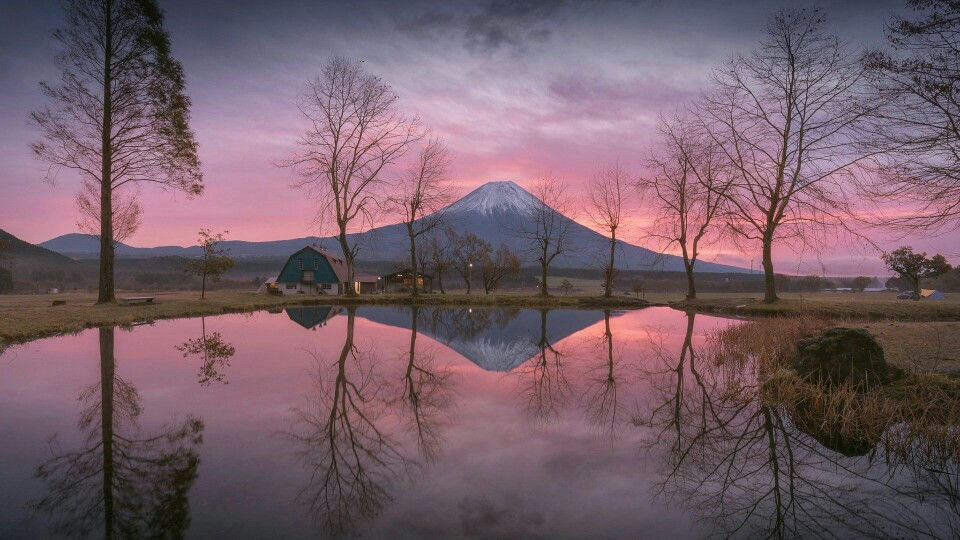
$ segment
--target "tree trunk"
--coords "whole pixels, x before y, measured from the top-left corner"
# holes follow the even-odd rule
[[[437,274],[438,284],[440,291],[441,294],[445,294],[445,290],[444,290],[442,278],[443,276],[443,269],[439,267],[437,267]]]
[[[920,277],[915,278],[911,278],[913,282],[914,295],[913,298],[914,301],[920,301],[920,290],[921,292]]]
[[[686,297],[687,300],[696,300],[696,291],[693,264],[689,263],[685,260],[684,262],[686,273],[687,279],[688,291]]]
[[[112,57],[112,8],[110,0],[105,3],[105,20],[104,37],[105,35],[103,86],[103,114],[101,136],[101,176],[100,180],[101,210],[100,257],[98,295],[97,304],[111,303],[115,302],[113,229],[112,210],[112,136],[112,75],[111,71]]]
[[[615,260],[615,247],[616,243],[615,228],[611,230],[610,255],[608,267],[606,271],[604,296],[608,298],[612,296],[613,288],[613,279]]]
[[[548,296],[547,275],[548,267],[548,263],[543,263],[542,266],[541,291],[541,296]]]
[[[418,297],[417,263],[415,241],[415,237],[412,231],[412,225],[408,223],[407,226],[410,243],[411,266],[412,276],[412,297]]]
[[[777,301],[778,297],[776,293],[775,278],[774,270],[772,260],[772,235],[765,235],[763,239],[763,255],[762,264],[765,275],[765,286],[764,303],[773,303]]]
[[[114,328],[99,329],[101,376],[101,432],[102,454],[102,481],[104,512],[104,538],[113,539],[114,503],[113,490],[114,472],[113,427],[115,362],[114,353]]]
[[[345,295],[353,297],[358,295],[354,287],[355,279],[354,257],[347,241],[345,228],[341,225],[341,229],[338,239],[340,246],[342,250],[347,267],[347,279]]]
[[[604,339],[606,341],[608,365],[608,381],[614,381],[613,364],[613,357],[614,359],[613,350],[612,333],[610,325],[610,310],[604,310],[604,320],[605,324]]]

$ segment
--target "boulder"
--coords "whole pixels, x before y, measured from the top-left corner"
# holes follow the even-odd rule
[[[835,384],[842,384],[848,382],[858,387],[870,385],[885,384],[901,378],[904,374],[902,370],[890,365],[885,361],[883,349],[867,330],[839,327],[833,327],[825,330],[815,337],[802,339],[797,342],[797,354],[793,366],[800,376],[810,379],[826,380]]]

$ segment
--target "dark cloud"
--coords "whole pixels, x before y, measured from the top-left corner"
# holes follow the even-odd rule
[[[456,18],[449,13],[432,11],[423,13],[416,16],[409,20],[400,22],[396,25],[398,30],[417,39],[426,40],[435,39],[448,33],[453,30],[457,23]]]
[[[416,39],[425,40],[434,40],[453,34],[460,38],[464,47],[472,53],[488,53],[500,50],[505,50],[518,54],[526,51],[530,45],[548,42],[552,36],[552,27],[571,4],[568,0],[494,0],[485,4],[479,11],[452,13],[444,11],[427,11],[414,16],[397,24],[398,30]]]
[[[552,34],[549,26],[553,21],[569,3],[561,0],[523,0],[519,1],[497,0],[488,5],[482,13],[469,17],[466,21],[464,36],[466,48],[472,52],[489,52],[504,48],[509,48],[516,52],[523,52],[530,43],[543,43],[549,40]]]

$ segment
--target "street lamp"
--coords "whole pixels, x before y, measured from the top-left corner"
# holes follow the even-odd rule
[[[469,294],[470,287],[470,283],[472,280],[472,271],[473,263],[469,263],[468,272],[468,280],[467,278],[468,284],[468,292]]]

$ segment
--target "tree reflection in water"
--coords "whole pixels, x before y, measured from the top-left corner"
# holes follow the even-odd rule
[[[35,476],[47,484],[48,494],[30,505],[37,511],[50,517],[51,526],[56,534],[69,537],[87,537],[102,529],[105,538],[181,538],[190,524],[188,493],[196,478],[199,461],[198,448],[202,441],[203,422],[193,416],[162,428],[152,435],[141,434],[139,419],[142,412],[140,396],[133,385],[116,374],[113,328],[100,328],[99,332],[100,344],[100,380],[82,392],[79,399],[84,405],[77,424],[84,437],[82,448],[74,451],[63,451],[55,435],[51,440],[52,457],[36,469]]]
[[[537,343],[538,355],[521,365],[516,371],[522,391],[527,412],[540,423],[547,423],[558,418],[562,408],[569,398],[572,390],[571,384],[567,377],[563,360],[564,354],[550,342],[547,332],[548,309],[540,309],[540,331]]]
[[[622,351],[615,346],[610,323],[610,310],[604,310],[604,331],[596,341],[596,350],[601,353],[600,360],[597,364],[588,366],[583,378],[584,386],[580,400],[580,404],[589,423],[611,436],[618,436],[630,419],[621,410],[623,406],[617,384],[623,382],[620,371],[623,360]]]
[[[439,455],[442,445],[442,432],[448,412],[453,403],[454,394],[453,385],[453,373],[447,366],[436,366],[435,352],[431,349],[425,351],[417,348],[418,324],[420,317],[420,308],[415,306],[410,309],[411,315],[411,331],[409,348],[407,352],[400,401],[401,415],[408,420],[409,429],[414,432],[421,452],[426,459],[431,460]]]
[[[401,377],[384,377],[384,369],[388,364],[371,349],[361,349],[354,344],[355,307],[348,307],[344,345],[337,360],[331,364],[316,356],[315,391],[307,407],[293,409],[294,419],[288,435],[297,444],[299,457],[308,472],[307,484],[298,496],[328,535],[339,535],[352,531],[362,522],[377,516],[392,499],[392,489],[396,482],[412,477],[420,465],[415,449],[404,443],[396,429],[396,419],[405,417],[421,451],[427,459],[439,454],[444,414],[452,402],[451,373],[434,367],[431,354],[420,355],[416,346],[416,328],[413,333]]]
[[[955,435],[930,440],[930,430],[915,430],[908,424],[891,425],[882,442],[865,457],[848,457],[827,448],[793,425],[793,408],[777,398],[778,374],[764,372],[754,358],[726,355],[713,336],[699,349],[692,345],[694,315],[689,313],[686,336],[677,360],[661,347],[655,353],[665,368],[652,374],[653,400],[635,419],[636,424],[652,431],[651,447],[664,452],[664,467],[656,491],[663,497],[686,506],[711,523],[721,536],[808,537],[874,537],[957,536],[960,531],[958,511],[958,446],[943,445],[944,441],[956,441],[957,423],[940,426]],[[910,433],[926,435],[905,441],[893,440]]]
[[[198,376],[198,382],[203,386],[209,386],[213,381],[227,384],[225,369],[229,367],[229,362],[236,352],[235,348],[223,339],[218,331],[208,335],[206,331],[205,317],[201,317],[201,337],[188,340],[174,347],[182,353],[184,358],[195,356],[200,358],[201,366]]]

